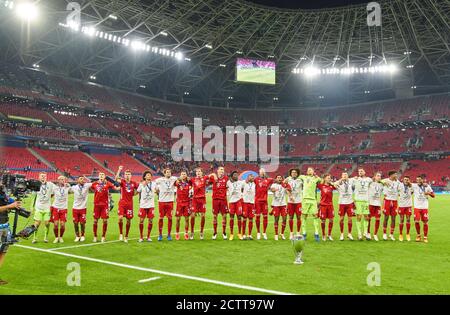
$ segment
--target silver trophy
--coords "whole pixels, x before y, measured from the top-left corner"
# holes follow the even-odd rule
[[[304,237],[301,235],[297,236],[296,236],[291,240],[295,256],[294,264],[296,264],[300,265],[304,263],[302,260],[303,250],[304,252],[305,241]]]

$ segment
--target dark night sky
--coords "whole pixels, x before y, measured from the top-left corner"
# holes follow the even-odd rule
[[[366,4],[372,1],[369,0],[247,0],[247,1],[268,6],[290,9],[314,9],[335,7],[348,5],[355,4]]]

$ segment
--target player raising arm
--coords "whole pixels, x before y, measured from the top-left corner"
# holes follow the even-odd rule
[[[252,233],[253,224],[253,220],[255,213],[255,189],[254,176],[253,174],[249,174],[244,184],[243,191],[243,220],[242,227],[243,239],[253,240]],[[247,220],[248,222],[248,233],[246,237],[246,232]]]
[[[38,230],[37,230],[43,221],[45,226],[44,242],[47,243],[48,241],[47,237],[48,235],[50,225],[51,213],[51,197],[54,193],[54,189],[57,187],[51,182],[47,182],[47,173],[39,173],[39,180],[41,184],[40,190],[36,194],[34,202],[34,219],[36,228],[36,232],[34,232],[33,237],[32,243],[37,243],[37,238],[36,238]]]
[[[73,206],[72,210],[74,227],[76,237],[75,238],[74,242],[84,242],[85,240],[86,211],[89,191],[93,183],[85,183],[86,179],[84,176],[80,176],[77,180],[77,184],[71,187],[71,191],[74,195]],[[81,232],[79,231],[81,227]]]
[[[387,233],[387,229],[389,218],[391,218],[391,224],[389,238],[393,241],[395,241],[393,234],[395,230],[395,224],[398,204],[397,200],[398,196],[398,188],[401,183],[397,180],[398,175],[396,171],[389,171],[388,174],[389,178],[382,180],[384,187],[383,194],[384,192],[384,207],[383,214],[384,212],[383,231],[383,241],[388,239]]]
[[[168,225],[168,229],[167,240],[172,241],[171,233],[172,223],[172,216],[174,199],[175,189],[174,185],[177,179],[177,177],[172,176],[171,169],[167,168],[162,171],[164,176],[159,178],[155,181],[156,185],[155,191],[158,195],[159,218],[159,222],[158,227],[159,231],[158,242],[163,240],[162,230],[163,232],[164,217],[167,217]]]
[[[229,241],[233,240],[234,230],[234,218],[236,214],[238,222],[238,237],[241,241],[243,239],[242,232],[242,212],[243,212],[242,208],[243,200],[242,202],[243,195],[242,190],[243,192],[244,181],[238,181],[238,171],[232,171],[230,175],[230,179],[227,183],[227,187],[228,191],[227,191],[229,203],[230,223],[230,234]]]
[[[130,170],[125,170],[123,180],[120,175],[124,167],[120,165],[116,174],[115,179],[119,184],[120,190],[120,197],[118,209],[119,240],[128,243],[128,238],[129,232],[131,225],[131,221],[134,216],[133,205],[133,197],[137,192],[138,184],[132,180],[132,174]],[[126,217],[126,227],[125,238],[123,235],[123,218]]]
[[[399,241],[402,242],[403,240],[403,230],[405,218],[406,216],[406,240],[409,241],[411,240],[410,235],[410,227],[411,223],[410,221],[412,213],[412,191],[413,193],[412,187],[409,176],[404,176],[402,182],[398,185],[399,195],[399,208],[398,210],[400,218],[399,227]]]
[[[303,223],[302,227],[303,233],[304,238],[306,239],[306,225],[307,219],[309,215],[313,216],[314,232],[315,241],[320,242],[319,231],[319,222],[317,200],[317,194],[316,196],[317,188],[317,184],[321,182],[321,178],[316,175],[313,167],[308,167],[306,175],[301,175],[298,177],[302,180],[303,186],[303,198],[302,209]]]
[[[58,176],[58,182],[54,190],[54,199],[51,210],[52,216],[52,221],[54,225],[54,229],[55,239],[53,243],[64,243],[63,237],[65,230],[65,224],[67,221],[68,197],[69,193],[71,190],[70,186],[67,182],[66,176]]]
[[[412,187],[414,195],[414,218],[416,230],[417,231],[416,242],[420,242],[421,240],[420,221],[422,221],[423,225],[424,234],[423,241],[428,244],[428,223],[429,219],[428,210],[429,205],[428,198],[429,196],[433,198],[436,197],[430,185],[426,184],[422,176],[418,176],[416,179],[416,183],[412,183]]]
[[[139,194],[139,214],[138,212],[139,219],[139,223],[140,237],[138,242],[143,242],[143,235],[144,223],[146,218],[148,219],[147,238],[148,243],[152,241],[151,237],[151,233],[153,225],[154,211],[155,199],[154,197],[156,184],[152,180],[152,172],[148,170],[144,172],[142,177],[143,181],[138,185],[137,191]]]
[[[292,190],[292,198],[288,199],[287,210],[289,217],[290,237],[291,241],[294,237],[294,228],[293,224],[294,216],[296,216],[297,222],[296,226],[297,236],[299,236],[301,227],[302,203],[301,205],[302,199],[303,182],[299,179],[300,171],[299,169],[290,169],[289,172],[289,177],[285,179],[285,182],[289,184]]]
[[[187,176],[187,171],[181,171],[180,176],[176,181],[174,185],[177,189],[176,196],[176,240],[179,240],[180,238],[179,234],[181,217],[184,217],[185,221],[185,230],[184,239],[187,240],[189,239],[188,230],[189,232],[189,226],[190,204],[190,197],[191,185],[189,180]]]
[[[97,242],[97,238],[98,222],[101,219],[103,223],[102,228],[102,235],[101,242],[106,242],[106,236],[108,224],[109,212],[109,204],[110,206],[109,197],[109,189],[115,189],[119,191],[120,187],[116,187],[110,182],[106,180],[106,176],[104,172],[99,172],[99,179],[92,184],[91,188],[94,192],[94,214],[93,235],[94,233],[93,243]]]
[[[334,183],[334,185],[337,189],[339,194],[339,212],[340,222],[339,220],[340,228],[340,241],[344,241],[344,224],[345,216],[347,215],[348,232],[347,236],[349,240],[353,240],[352,231],[352,217],[354,216],[353,201],[353,188],[349,180],[347,171],[341,174],[341,179]]]
[[[227,185],[229,178],[225,175],[225,171],[224,167],[220,166],[217,170],[217,174],[210,174],[209,181],[212,185],[212,191],[213,189],[212,197],[213,219],[214,234],[213,234],[212,238],[214,241],[217,237],[218,214],[222,214],[222,223],[223,239],[227,239],[226,229],[227,215],[228,211],[227,198]]]
[[[331,174],[325,174],[321,183],[318,184],[318,188],[320,191],[321,195],[319,212],[319,216],[321,220],[322,236],[322,240],[326,241],[326,233],[325,231],[326,221],[328,218],[328,240],[333,241],[332,234],[333,223],[334,217],[333,196],[333,192],[336,188],[331,182]]]
[[[358,240],[363,240],[363,234],[368,241],[369,239],[367,236],[368,224],[370,211],[369,210],[369,196],[368,189],[372,179],[366,176],[365,170],[362,168],[358,168],[358,176],[350,180],[350,182],[354,188],[354,200],[356,211],[356,224],[358,232]]]
[[[259,176],[255,178],[254,183],[255,181],[255,201],[256,219],[257,237],[258,241],[261,237],[260,228],[260,222],[261,214],[263,217],[263,239],[267,240],[266,230],[268,223],[268,200],[267,202],[268,194],[268,190],[274,181],[272,178],[268,178],[263,167],[259,171]]]
[[[272,210],[270,214],[274,216],[274,228],[275,232],[274,239],[278,242],[279,234],[279,230],[278,225],[280,214],[282,218],[282,227],[280,236],[284,241],[285,239],[284,233],[286,225],[287,211],[286,194],[292,202],[291,186],[283,181],[283,175],[276,175],[275,182],[271,185],[270,189],[273,193],[272,204]]]
[[[369,210],[370,214],[369,215],[368,228],[366,238],[371,239],[370,229],[371,219],[375,217],[375,224],[373,237],[375,241],[378,241],[378,237],[377,235],[379,228],[380,224],[381,210],[381,194],[383,190],[383,185],[381,182],[381,172],[376,172],[372,181],[369,186]]]

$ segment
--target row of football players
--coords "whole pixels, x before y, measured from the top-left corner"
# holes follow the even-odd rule
[[[333,200],[333,190],[337,190],[339,194],[340,240],[344,240],[344,220],[347,215],[348,239],[353,240],[352,231],[353,219],[355,215],[359,239],[371,240],[370,221],[375,218],[374,239],[378,241],[377,237],[381,215],[381,197],[384,193],[384,206],[383,239],[388,240],[387,232],[388,223],[391,219],[389,239],[395,240],[394,235],[397,212],[400,216],[400,233],[399,240],[403,242],[403,228],[406,222],[406,240],[410,240],[410,222],[412,214],[412,195],[415,203],[414,217],[417,234],[416,240],[421,242],[420,221],[423,222],[424,236],[423,240],[427,243],[428,223],[428,196],[435,197],[431,188],[419,176],[416,183],[412,183],[406,175],[400,183],[395,172],[389,172],[389,178],[381,180],[381,173],[376,173],[373,178],[366,177],[364,169],[360,168],[357,177],[349,178],[347,173],[342,173],[342,178],[333,183],[330,175],[326,174],[321,178],[315,175],[313,168],[308,168],[306,175],[301,175],[298,169],[291,169],[287,178],[279,175],[274,178],[267,177],[263,168],[256,178],[251,175],[245,180],[239,180],[237,171],[227,176],[223,167],[219,167],[216,173],[205,176],[200,168],[196,169],[196,176],[189,179],[186,172],[181,172],[180,177],[173,177],[170,169],[164,170],[164,176],[153,181],[151,171],[144,172],[142,182],[138,184],[131,179],[131,171],[126,170],[121,178],[123,167],[120,167],[116,175],[117,186],[106,180],[104,173],[100,173],[98,182],[86,183],[84,177],[79,177],[77,185],[69,186],[64,177],[59,177],[57,186],[47,181],[45,173],[40,174],[41,188],[36,197],[34,219],[37,227],[44,221],[46,228],[44,242],[47,238],[50,222],[54,223],[55,243],[62,242],[67,219],[68,197],[69,193],[74,193],[73,215],[76,237],[76,242],[85,240],[86,207],[89,190],[94,191],[94,242],[97,242],[97,228],[99,219],[103,220],[102,241],[106,240],[109,212],[109,189],[120,190],[120,199],[118,208],[120,240],[127,242],[133,215],[133,196],[139,193],[139,218],[140,242],[144,241],[144,222],[148,218],[147,240],[151,241],[150,234],[152,230],[155,204],[155,193],[158,197],[159,219],[158,224],[159,232],[158,241],[163,239],[164,218],[167,217],[167,239],[171,240],[173,206],[176,197],[176,239],[180,239],[180,222],[184,217],[185,225],[184,239],[193,239],[196,215],[200,215],[200,239],[204,238],[206,203],[206,187],[212,184],[213,232],[213,240],[217,237],[218,216],[222,215],[222,236],[226,239],[227,215],[229,214],[230,241],[234,238],[234,224],[236,218],[239,239],[252,239],[253,219],[256,215],[257,239],[267,239],[268,214],[274,216],[275,239],[285,239],[284,233],[289,216],[290,238],[294,236],[294,218],[296,218],[296,234],[306,236],[306,220],[312,218],[314,226],[314,238],[319,241],[319,225],[321,221],[322,240],[332,240],[332,232],[334,215]],[[270,214],[269,214],[267,200],[269,189],[273,194]],[[126,221],[125,236],[123,232],[124,218]],[[317,198],[317,190],[320,190],[320,198]],[[55,196],[51,207],[51,196]],[[37,242],[36,234],[32,242]],[[326,220],[329,226],[326,231]],[[263,220],[261,229],[261,215]]]

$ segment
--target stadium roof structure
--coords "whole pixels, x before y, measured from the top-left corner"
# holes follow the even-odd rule
[[[101,40],[63,26],[68,14],[65,7],[69,1],[39,1],[40,19],[29,26],[22,24],[2,6],[0,1],[0,60],[29,66],[40,64],[40,69],[86,80],[93,77],[99,83],[166,99],[204,105],[220,106],[273,107],[345,104],[393,97],[397,91],[414,88],[415,94],[450,91],[450,0],[379,0],[382,12],[382,26],[367,26],[367,5],[357,5],[315,10],[297,10],[268,7],[245,1],[226,0],[81,0],[81,27],[90,28],[124,38],[171,51],[183,52],[183,59],[177,60],[164,55],[135,51],[110,40]],[[235,63],[237,56],[277,61],[277,82],[274,86],[242,84],[235,82]],[[355,75],[346,77],[323,76],[318,79],[306,79],[292,72],[293,69],[313,64],[318,67],[366,67],[384,62],[397,65],[401,70],[394,76]]]

